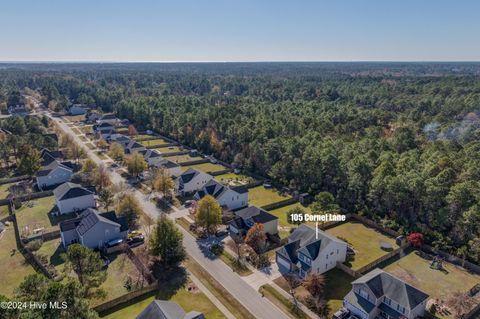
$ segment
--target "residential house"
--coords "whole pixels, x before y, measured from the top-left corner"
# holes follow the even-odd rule
[[[178,176],[175,180],[176,185],[175,188],[177,195],[183,195],[195,192],[202,189],[209,181],[213,179],[211,175],[195,169],[190,168]]]
[[[125,154],[132,154],[135,152],[143,153],[146,152],[146,147],[143,145],[135,141],[131,140],[125,148]]]
[[[177,304],[169,301],[157,300],[153,300],[135,319],[206,319],[202,313],[196,311],[192,311],[187,313]]]
[[[390,319],[394,319],[405,318],[412,319],[424,316],[426,305],[429,295],[406,283],[402,280],[378,268],[377,268],[352,282],[352,290],[344,297],[344,307],[348,309],[351,314],[363,319],[383,318]]]
[[[8,108],[8,113],[12,116],[18,116],[23,117],[29,114],[30,112],[26,106],[21,104],[16,104],[18,105],[10,105]]]
[[[106,140],[107,139],[112,135],[115,133],[115,127],[109,123],[105,122],[97,125],[93,125],[93,129],[96,135]]]
[[[288,243],[276,251],[276,260],[279,267],[282,272],[297,272],[301,278],[305,278],[308,273],[312,271],[316,273],[321,274],[335,267],[338,262],[342,263],[346,261],[347,243],[319,229],[304,224],[295,229],[288,239]]]
[[[93,123],[97,123],[95,122],[100,119],[101,116],[102,115],[97,112],[93,111],[88,111],[85,117],[87,122]]]
[[[49,164],[43,167],[37,172],[36,177],[36,182],[39,189],[41,190],[70,181],[73,174],[73,168],[69,167],[55,159],[51,161],[50,155],[45,153],[46,163],[49,162]]]
[[[42,161],[41,163],[42,167],[50,165],[54,161],[62,159],[63,155],[61,151],[52,151],[46,148],[43,148],[41,151],[41,155]]]
[[[115,134],[110,135],[107,140],[110,143],[117,143],[121,145],[124,149],[132,140],[129,137],[122,134],[115,133]]]
[[[88,208],[81,213],[79,217],[65,221],[59,223],[62,245],[65,248],[72,244],[77,243],[92,249],[100,249],[104,247],[107,242],[117,239],[126,239],[128,234],[128,226],[125,217],[117,217],[114,211],[103,213],[99,213],[96,209]]]
[[[201,190],[197,191],[194,196],[194,200],[199,200],[205,196],[209,195],[216,199],[219,205],[226,208],[230,210],[236,210],[248,206],[248,190],[245,186],[229,187],[225,186],[213,179],[212,179],[203,186]]]
[[[120,122],[120,121],[116,116],[115,114],[109,113],[110,114],[105,114],[101,116],[100,117],[97,121],[97,124],[100,124],[107,123],[113,126],[117,126]]]
[[[80,104],[74,104],[71,106],[70,107],[68,111],[68,114],[73,116],[76,115],[81,115],[86,114],[86,110],[84,105]]]
[[[85,188],[78,184],[68,182],[61,185],[54,189],[53,193],[54,193],[56,205],[58,209],[59,214],[64,214],[81,211],[90,208],[96,208],[96,202],[93,190]]]
[[[265,233],[269,235],[274,235],[278,233],[278,217],[277,217],[258,207],[254,206],[251,206],[234,212],[235,218],[230,222],[229,226],[230,234],[235,235],[245,236],[248,231],[254,224],[258,223],[263,225]]]
[[[160,152],[157,150],[147,149],[144,154],[144,158],[148,165],[149,166],[158,166],[163,160],[163,158]]]
[[[156,165],[154,166],[161,168],[165,168],[169,172],[172,177],[177,177],[181,175],[182,174],[180,165],[174,162],[167,159],[164,159]]]

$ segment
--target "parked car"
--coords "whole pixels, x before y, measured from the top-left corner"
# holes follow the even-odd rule
[[[218,231],[215,233],[216,237],[221,237],[229,235],[227,234],[229,233],[225,230],[221,230],[223,231]]]
[[[270,180],[265,180],[263,184],[264,188],[272,188],[272,185]]]
[[[127,243],[130,245],[141,243],[144,243],[145,239],[145,237],[143,236],[133,236],[135,237],[130,237],[127,239]]]
[[[346,319],[350,315],[350,311],[347,309],[342,307],[337,312],[336,311],[332,317],[332,319]]]
[[[188,207],[192,206],[192,205],[194,201],[192,200],[186,200],[184,204],[184,207]]]
[[[139,231],[135,230],[128,233],[128,235],[129,239],[131,237],[143,236],[143,233]]]
[[[110,241],[106,243],[106,247],[109,248],[117,246],[123,243],[123,239],[119,238],[120,239],[115,239]]]

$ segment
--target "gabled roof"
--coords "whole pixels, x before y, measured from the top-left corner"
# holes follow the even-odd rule
[[[169,301],[158,300],[154,300],[135,318],[138,319],[205,319],[202,313],[194,311],[187,313],[177,304]]]
[[[117,119],[116,115],[112,113],[108,114],[103,114],[100,119],[101,120],[106,120]]]
[[[117,134],[112,134],[109,138],[109,140],[121,142],[131,141],[132,140],[128,137],[122,134],[116,133]]]
[[[146,159],[151,158],[155,158],[160,157],[162,156],[160,152],[157,150],[152,150],[150,149],[145,152],[145,157]]]
[[[55,160],[51,161],[48,165],[43,167],[42,169],[37,172],[36,176],[47,176],[53,171],[58,168],[65,169],[71,171],[72,171],[72,169],[54,159]]]
[[[133,140],[127,145],[128,150],[129,149],[144,148],[145,148],[145,146]]]
[[[247,220],[251,218],[255,223],[262,223],[260,224],[266,223],[273,220],[277,220],[279,218],[258,207],[254,206],[250,206],[243,209],[236,211],[235,214],[238,217],[242,218],[243,220]]]
[[[95,225],[100,222],[108,224],[119,227],[121,226],[120,224],[105,217],[98,213],[95,209],[89,208],[82,212],[81,219],[81,221],[79,222],[77,227],[76,227],[78,234],[83,235],[89,231]]]
[[[403,306],[411,310],[424,301],[430,296],[403,281],[384,271],[381,269],[377,268],[352,282],[352,284],[366,284],[378,299],[383,296],[386,296]]]
[[[298,253],[302,253],[313,260],[317,258],[320,253],[327,245],[333,241],[347,245],[346,243],[334,236],[332,236],[319,229],[317,239],[317,231],[313,228],[302,223],[298,228],[297,227],[289,237],[289,243],[285,245],[280,249],[277,252],[287,259],[294,263],[298,262]]]
[[[113,127],[113,125],[107,122],[103,122],[95,127],[98,129],[109,128]]]
[[[181,181],[185,184],[190,182],[194,177],[200,174],[200,171],[197,170],[192,168],[189,168],[189,169],[182,173],[180,176]]]
[[[160,166],[162,166],[166,168],[172,168],[179,167],[180,165],[174,162],[167,159],[164,159],[160,164]]]
[[[56,188],[55,188],[53,192],[56,199],[59,200],[64,200],[83,196],[88,195],[93,195],[94,193],[78,184],[77,184],[69,182],[62,184]]]

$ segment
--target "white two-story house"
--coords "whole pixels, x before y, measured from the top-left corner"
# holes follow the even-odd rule
[[[217,201],[219,205],[226,208],[230,210],[234,210],[242,208],[248,206],[248,189],[242,186],[232,187],[230,188],[221,184],[213,179],[212,179],[203,186],[203,188],[195,193],[194,198],[195,200],[199,200],[205,196],[208,195],[212,196]]]
[[[202,189],[209,181],[213,179],[213,176],[204,172],[191,168],[184,172],[175,179],[176,184],[175,189],[177,195],[184,195],[189,193],[193,193],[197,191]]]
[[[352,282],[352,290],[344,297],[344,307],[349,310],[351,314],[356,316],[361,319],[370,319],[377,318],[394,319],[405,318],[412,319],[424,316],[426,304],[429,296],[425,293],[390,274],[378,268],[377,268]]]
[[[321,274],[336,267],[337,262],[343,263],[346,259],[347,247],[347,243],[319,229],[316,229],[304,224],[302,224],[289,236],[288,243],[276,251],[276,260],[280,270],[283,272],[297,272],[301,278],[305,278],[308,273],[313,272]]]
[[[96,201],[94,196],[94,192],[77,184],[68,182],[61,185],[54,189],[53,194],[54,192],[55,201],[59,214],[65,214],[73,212],[78,212],[84,210],[88,208],[96,208]]]

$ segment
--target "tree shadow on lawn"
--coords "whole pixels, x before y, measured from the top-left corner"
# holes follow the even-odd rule
[[[214,237],[210,237],[203,239],[199,239],[196,241],[198,246],[200,250],[204,256],[205,257],[211,260],[215,260],[219,257],[211,251],[212,246],[216,244],[218,244],[223,245],[221,241],[218,238]]]

